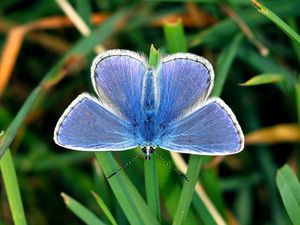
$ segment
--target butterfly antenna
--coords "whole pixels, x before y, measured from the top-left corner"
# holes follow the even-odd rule
[[[140,152],[138,153],[131,159],[126,163],[125,164],[114,171],[112,172],[108,175],[105,177],[108,179],[120,172],[122,170],[126,168],[127,167],[139,157],[140,157],[141,154],[143,154],[143,152]]]
[[[168,163],[164,158],[161,157],[163,156],[161,156],[155,151],[153,152],[155,156],[159,159],[173,171],[179,175],[179,176],[183,177],[186,181],[190,181],[190,179],[184,174],[176,168]]]

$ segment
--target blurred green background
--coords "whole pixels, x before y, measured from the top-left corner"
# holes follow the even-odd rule
[[[123,211],[119,201],[113,193],[93,153],[70,151],[55,145],[52,137],[57,120],[73,99],[83,92],[93,93],[90,77],[90,65],[96,54],[95,47],[106,49],[122,48],[149,54],[151,43],[163,54],[184,50],[203,56],[211,62],[215,69],[217,84],[214,94],[219,95],[232,108],[246,136],[245,150],[237,155],[211,158],[205,157],[199,179],[212,202],[226,224],[291,224],[295,220],[286,209],[295,199],[294,215],[297,219],[300,205],[299,197],[291,198],[284,205],[281,196],[287,193],[297,193],[298,181],[287,191],[280,192],[280,179],[276,181],[277,169],[288,163],[295,173],[299,172],[299,154],[300,88],[298,80],[300,65],[300,39],[297,31],[299,26],[300,0],[270,0],[260,1],[275,14],[268,14],[271,18],[262,15],[248,0],[197,0],[190,2],[181,1],[83,0],[68,1],[87,26],[80,32],[74,22],[78,21],[74,15],[66,15],[66,1],[43,1],[1,0],[0,5],[0,130],[4,131],[0,139],[1,155],[10,146],[28,224],[83,224],[82,220],[67,208],[61,196],[62,191],[78,200],[106,224],[112,223],[91,194],[91,189],[98,193],[118,224],[129,224],[128,214]],[[161,224],[172,224],[184,181],[158,159],[157,172],[159,182],[161,217]],[[190,208],[183,224],[223,224],[207,218],[203,200],[194,194]],[[145,198],[145,192],[143,160],[138,160],[125,171],[138,191]],[[14,224],[6,192],[2,181],[1,185],[0,224]],[[121,165],[134,156],[134,151],[112,153]],[[157,150],[172,164],[169,152]],[[287,23],[281,26],[277,16]],[[189,155],[182,155],[187,162]],[[183,26],[185,35],[180,33]]]

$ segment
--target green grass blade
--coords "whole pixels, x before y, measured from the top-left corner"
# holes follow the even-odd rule
[[[182,52],[186,52],[188,51],[187,44],[184,32],[184,28],[183,27],[182,22],[179,18],[178,20],[174,22],[175,21],[170,22],[170,21],[165,22],[163,26],[165,37],[167,48],[170,54],[171,53]]]
[[[216,46],[220,45],[224,43],[219,41],[224,38],[229,38],[236,33],[239,32],[239,27],[230,19],[224,19],[215,25],[201,31],[195,34],[188,37],[188,43],[189,47],[193,47],[197,46],[201,44],[213,44]],[[284,4],[280,1],[276,1],[272,2],[274,12],[279,16],[283,17],[281,18],[295,16],[299,15],[299,0],[291,0],[289,1],[285,1]],[[265,24],[269,22],[268,18],[262,17],[258,17],[257,12],[253,9],[248,9],[241,12],[240,17],[250,28]]]
[[[195,209],[195,210],[200,217],[204,225],[218,225],[218,224],[215,219],[211,214],[203,202],[199,197],[199,196],[194,193],[194,195],[192,199],[192,204]]]
[[[298,81],[295,85],[295,92],[296,102],[296,106],[297,114],[298,124],[300,124],[300,84]]]
[[[247,64],[256,70],[261,73],[276,73],[285,74],[287,79],[289,79],[292,84],[294,80],[294,79],[290,71],[285,67],[284,67],[276,62],[276,60],[272,57],[264,57],[259,54],[256,50],[245,45],[241,45],[239,50],[237,54],[238,54],[238,58],[242,60]]]
[[[49,90],[45,87],[49,86],[51,87],[52,82],[60,78],[67,68],[70,67],[70,62],[74,61],[75,58],[82,57],[89,53],[93,50],[94,46],[101,43],[114,33],[114,28],[118,22],[126,15],[127,10],[122,10],[117,13],[109,18],[106,22],[100,25],[91,35],[86,38],[82,38],[52,69],[48,72],[42,81],[31,93],[24,103],[14,119],[9,126],[6,131],[4,135],[0,140],[0,159],[13,140],[19,128],[23,122],[30,110],[33,104],[41,93],[42,91]]]
[[[240,224],[245,225],[249,225],[254,223],[251,221],[255,221],[255,218],[253,218],[253,200],[251,192],[251,189],[247,188],[243,188],[239,190],[234,204],[235,208],[235,214],[237,219],[239,223]]]
[[[160,222],[161,219],[160,210],[159,189],[157,172],[157,168],[156,157],[152,157],[151,160],[144,160],[145,178],[145,187],[146,191],[147,201],[149,207]],[[153,67],[154,69],[157,65],[159,60],[159,52],[155,49],[153,45],[151,45],[151,47],[149,57],[149,65]]]
[[[173,171],[167,168],[166,164],[161,160],[157,160],[159,176],[160,193],[161,191],[163,198],[162,204],[163,202],[164,208],[164,218],[168,217],[169,219],[174,218],[178,204],[179,197],[182,190],[182,179],[178,179],[181,178]],[[192,210],[188,210],[188,214],[186,217],[185,224],[196,224],[197,219],[197,215]],[[172,159],[169,152],[164,150],[158,149],[155,150],[160,152],[159,153],[165,160],[168,164],[172,165]]]
[[[222,218],[226,218],[226,210],[223,197],[222,194],[220,182],[220,178],[218,174],[218,172],[216,168],[207,168],[200,174],[200,178],[202,185],[206,191],[206,195],[207,194]],[[212,162],[213,158],[212,156],[202,156],[203,158],[203,164],[208,164]]]
[[[112,225],[117,225],[117,223],[114,218],[110,211],[109,212],[109,208],[106,205],[104,201],[102,200],[98,194],[92,191],[92,193],[98,204],[101,209],[105,215]]]
[[[149,57],[149,65],[153,67],[154,69],[157,66],[160,59],[159,51],[155,49],[156,48],[152,45],[151,45]]]
[[[177,209],[174,217],[173,224],[174,225],[180,225],[183,223],[186,216],[191,203],[194,192],[195,186],[198,180],[199,175],[202,162],[202,157],[191,155],[189,160],[188,167],[187,175],[190,179],[190,181],[184,183],[184,184],[180,197]]]
[[[266,185],[267,189],[269,195],[271,200],[270,204],[270,212],[272,216],[272,220],[273,224],[278,225],[280,225],[285,224],[286,216],[280,201],[274,180],[274,178],[276,174],[276,166],[273,160],[272,161],[272,156],[269,150],[263,146],[261,146],[258,150],[258,154],[257,156],[259,163],[261,167],[261,173],[263,173],[265,177],[264,176],[264,181]]]
[[[252,77],[252,78],[245,82],[240,84],[242,86],[254,86],[266,84],[272,84],[281,82],[285,79],[284,75],[280,74],[268,73],[264,74],[263,74]]]
[[[150,209],[142,198],[140,194],[122,170],[118,174],[112,177],[108,180],[111,187],[116,197],[128,220],[131,224],[136,225],[143,225],[145,224],[158,225],[159,223]],[[119,166],[116,162],[111,153],[107,152],[95,153],[97,159],[105,174],[109,174],[117,168],[119,168]]]
[[[298,59],[298,62],[300,62],[300,46],[297,42],[292,39],[291,38],[291,42],[293,47]],[[297,22],[295,18],[289,18],[288,21],[288,23],[295,32],[299,33],[299,28],[298,30]]]
[[[200,171],[201,161],[202,157],[196,156],[190,156],[190,159],[188,167],[188,175],[195,183],[185,183],[182,192],[181,196],[176,213],[174,219],[173,224],[180,224],[183,222],[186,215],[186,212],[191,202],[192,196],[190,193],[193,193],[194,188]],[[242,35],[238,34],[234,39],[230,46],[223,51],[219,60],[218,58],[217,71],[221,74],[217,74],[216,79],[216,88],[214,91],[214,95],[220,95],[230,67],[236,55],[238,47],[242,39]],[[192,175],[189,175],[190,168],[198,168],[198,172],[193,171]]]
[[[105,225],[105,223],[100,220],[96,215],[80,203],[74,199],[64,193],[61,193],[61,195],[67,207],[79,218],[86,224],[89,225]]]
[[[279,190],[282,199],[285,207],[291,220],[295,225],[299,224],[300,218],[300,185],[299,181],[297,177],[288,165],[284,165],[278,172],[276,178],[277,186]]]
[[[268,18],[273,22],[284,32],[292,39],[298,43],[299,46],[300,44],[300,35],[296,32],[286,23],[278,16],[262,4],[255,0],[252,0],[252,4],[257,8],[259,12]]]
[[[276,84],[285,94],[289,95],[293,95],[294,89],[294,85],[296,81],[295,76],[288,70],[286,68],[275,62],[275,60],[270,57],[265,57],[261,56],[258,52],[252,49],[248,48],[244,46],[241,46],[238,53],[238,58],[243,60],[243,62],[254,68],[258,71],[263,74],[269,74],[271,73],[276,74],[280,74],[284,75],[284,79],[280,83]]]
[[[173,224],[182,224],[184,221],[192,200],[192,198],[194,191],[195,185],[198,179],[199,174],[202,160],[202,157],[191,155],[190,158],[187,175],[193,181],[189,182],[185,182],[183,187],[178,205],[176,212],[174,217]],[[183,31],[182,24],[178,22],[176,23],[165,23],[164,27],[164,31],[166,39],[169,52],[173,53],[178,52],[182,52],[186,50],[185,39]],[[173,37],[181,36],[182,34],[183,38],[178,38],[174,39]],[[179,39],[182,42],[178,42]],[[239,43],[239,40],[235,41]],[[235,44],[238,45],[238,43]],[[234,55],[236,54],[231,54]]]
[[[41,90],[41,87],[36,87],[31,93],[13,121],[9,126],[5,133],[4,133],[3,137],[0,138],[0,159],[1,159],[10,144],[14,138],[19,127],[20,127],[26,116],[30,110],[33,104],[37,98]]]
[[[218,57],[216,65],[216,72],[214,88],[212,94],[212,96],[220,96],[230,68],[236,55],[240,45],[243,35],[240,33],[235,36],[235,37],[229,46],[224,49]]]
[[[9,203],[10,208],[12,213],[13,220],[15,225],[25,225],[27,224],[24,211],[20,192],[18,183],[15,169],[13,160],[11,154],[10,150],[8,149],[5,153],[3,157],[0,161],[0,166],[3,180],[7,195]]]
[[[85,1],[79,0],[75,0],[76,7],[76,11],[78,12],[80,16],[89,27],[91,27],[91,23],[90,18],[91,20],[90,16],[92,15],[92,12],[91,1]]]
[[[232,42],[222,51],[218,57],[216,65],[215,83],[213,91],[211,96],[220,96],[222,92],[224,85],[229,73],[232,64],[236,56],[242,40],[243,36],[240,32],[234,38]],[[222,194],[220,188],[219,179],[214,169],[208,169],[201,175],[202,182],[207,191],[207,193],[210,197],[216,207],[223,217],[225,216],[225,209]],[[206,156],[204,160],[208,162],[212,157]]]
[[[174,224],[178,225],[183,223],[186,216],[191,203],[196,183],[198,180],[202,158],[201,156],[191,155],[189,161],[187,175],[190,179],[190,181],[184,183],[181,193],[179,201],[173,221],[173,225]],[[176,22],[165,22],[163,27],[166,41],[167,47],[170,53],[182,52],[186,52],[188,50],[183,26],[181,20],[177,20]]]
[[[160,222],[161,219],[160,212],[159,192],[158,183],[156,159],[155,157],[152,157],[151,160],[144,160],[145,178],[145,186],[146,190],[147,202],[149,207]]]

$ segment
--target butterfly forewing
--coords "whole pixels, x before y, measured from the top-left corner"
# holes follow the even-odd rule
[[[143,78],[146,72],[145,59],[137,53],[126,50],[111,50],[99,55],[95,58],[91,70],[91,77],[95,91],[98,93],[100,99],[104,104],[108,108],[115,113],[127,120],[133,123],[137,123],[141,108],[142,88],[143,82]]]
[[[163,123],[167,123],[179,117],[192,109],[199,104],[203,103],[210,93],[213,84],[214,74],[211,64],[204,58],[188,53],[180,53],[178,54],[174,54],[163,58],[161,65],[158,71],[159,106],[157,119]]]

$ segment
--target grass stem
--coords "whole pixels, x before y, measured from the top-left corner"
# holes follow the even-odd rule
[[[158,181],[156,160],[156,157],[152,157],[151,160],[144,160],[145,178],[145,186],[146,190],[147,202],[149,207],[157,218],[159,222],[161,218],[160,211],[159,188]],[[156,67],[159,60],[159,52],[155,49],[153,45],[151,45],[149,57],[149,64],[154,68]]]
[[[8,200],[12,215],[14,223],[14,225],[25,225],[27,224],[26,220],[23,206],[19,187],[13,160],[10,150],[8,149],[3,156],[3,157],[0,162],[0,166],[3,180],[7,195]]]

